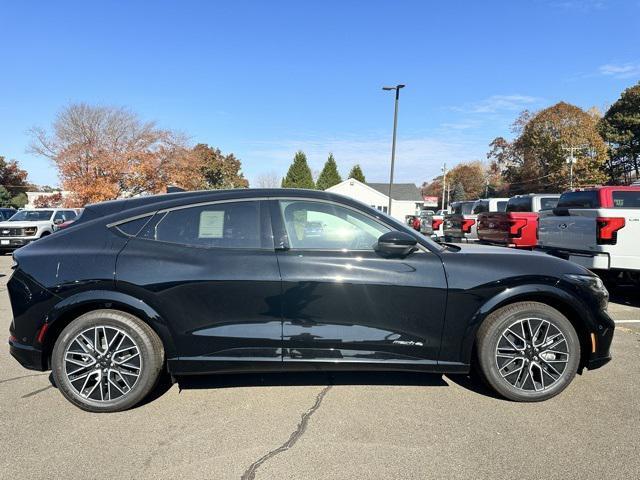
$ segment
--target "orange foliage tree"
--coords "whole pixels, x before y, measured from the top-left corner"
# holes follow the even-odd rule
[[[85,204],[125,197],[162,192],[169,185],[176,185],[188,190],[203,188],[206,184],[203,172],[206,168],[201,158],[188,148],[184,137],[172,131],[158,128],[153,122],[142,122],[136,114],[122,108],[95,106],[81,103],[68,105],[56,116],[51,134],[40,128],[32,129],[31,150],[52,160],[58,169],[62,188],[72,193],[64,203],[68,206],[84,206]]]

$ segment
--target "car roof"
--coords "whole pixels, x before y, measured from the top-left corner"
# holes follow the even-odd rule
[[[171,208],[192,203],[204,203],[222,200],[279,197],[300,197],[316,199],[334,200],[353,205],[364,205],[363,203],[348,197],[339,194],[322,191],[307,189],[270,188],[262,189],[245,188],[241,189],[209,190],[181,192],[153,195],[108,201],[94,204],[87,205],[78,221],[83,223],[101,217],[123,217],[137,215],[149,211]]]

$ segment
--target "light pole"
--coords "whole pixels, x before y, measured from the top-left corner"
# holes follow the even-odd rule
[[[394,172],[396,141],[397,125],[398,109],[399,95],[400,89],[406,86],[402,84],[399,84],[393,87],[383,87],[383,90],[388,91],[395,90],[395,104],[394,117],[393,136],[392,145],[391,166],[390,170],[389,193],[388,214],[391,215],[392,197],[392,188]]]
[[[569,155],[567,158],[567,163],[569,163],[570,167],[570,188],[572,191],[573,187],[573,165],[575,160],[574,153],[576,151],[581,150],[587,148],[584,146],[572,146],[568,147],[563,147],[562,146],[563,150],[569,151]]]

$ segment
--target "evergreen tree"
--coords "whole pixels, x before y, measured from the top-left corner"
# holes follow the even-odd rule
[[[452,193],[452,201],[462,201],[466,200],[466,193],[462,184],[463,183],[456,183],[454,187],[454,189]]]
[[[352,178],[361,182],[364,183],[366,182],[364,174],[359,164],[355,164],[357,165],[354,165],[349,174],[348,178]]]
[[[282,188],[299,188],[314,189],[316,188],[314,183],[311,171],[307,163],[306,155],[301,151],[299,151],[295,154],[293,162],[289,168],[286,176],[282,181]]]
[[[335,160],[331,152],[318,178],[316,186],[317,190],[325,190],[343,181],[339,174]]]

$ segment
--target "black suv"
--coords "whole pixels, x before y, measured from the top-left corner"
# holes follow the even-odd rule
[[[560,393],[584,367],[597,368],[609,360],[614,324],[606,312],[608,295],[599,278],[580,266],[547,255],[495,247],[439,245],[388,216],[351,199],[325,192],[283,189],[259,190],[246,189],[178,193],[89,205],[74,226],[18,250],[8,288],[14,316],[10,331],[11,354],[28,369],[52,370],[55,383],[66,399],[89,411],[118,411],[134,406],[148,394],[164,370],[175,376],[245,371],[382,370],[466,373],[475,366],[490,386],[506,398],[519,401],[540,401]]]

